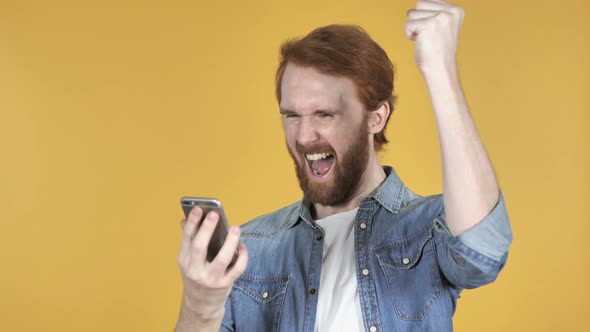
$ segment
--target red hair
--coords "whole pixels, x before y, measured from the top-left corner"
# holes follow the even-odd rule
[[[349,78],[354,82],[359,100],[362,102],[367,111],[375,111],[385,102],[389,103],[390,115],[393,111],[393,106],[395,99],[393,92],[394,68],[386,53],[361,27],[353,25],[331,25],[317,28],[304,37],[286,41],[280,47],[280,60],[275,79],[276,94],[277,100],[281,102],[281,86],[283,73],[288,63],[314,68],[325,74]],[[385,129],[389,120],[389,115],[384,127],[374,138],[375,150],[379,151],[388,141],[384,134]]]

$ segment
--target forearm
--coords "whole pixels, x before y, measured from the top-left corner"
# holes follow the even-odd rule
[[[450,231],[455,235],[459,235],[476,225],[480,221],[490,212],[497,202],[499,197],[499,190],[494,171],[470,114],[461,86],[458,74],[457,66],[453,64],[437,66],[435,70],[423,73],[431,98],[439,132],[443,170],[443,191],[446,219]]]

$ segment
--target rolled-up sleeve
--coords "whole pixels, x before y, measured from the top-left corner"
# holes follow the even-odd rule
[[[487,216],[471,229],[458,236],[452,235],[448,228],[443,214],[435,220],[435,236],[437,247],[437,254],[441,270],[447,279],[456,286],[462,288],[475,288],[494,281],[506,263],[509,247],[512,241],[512,233],[503,196],[501,192],[496,205]]]

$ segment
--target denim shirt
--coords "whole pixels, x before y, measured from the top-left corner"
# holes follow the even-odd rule
[[[453,236],[446,225],[442,195],[423,197],[415,194],[405,187],[393,169],[385,166],[387,178],[373,193],[361,200],[355,219],[354,240],[356,274],[363,322],[365,331],[453,331],[452,318],[460,292],[466,288],[474,288],[494,281],[505,263],[512,235],[502,193],[494,209],[477,225],[459,236]],[[314,328],[322,265],[323,231],[311,218],[310,209],[311,203],[305,199],[242,225],[242,240],[248,248],[249,262],[246,271],[235,283],[226,304],[221,331],[298,331],[313,332]]]

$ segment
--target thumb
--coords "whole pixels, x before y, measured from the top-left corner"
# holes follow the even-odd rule
[[[427,23],[431,18],[429,17],[430,18],[425,18],[410,20],[406,22],[404,26],[405,34],[407,38],[415,41],[417,37],[424,28],[425,27]]]

